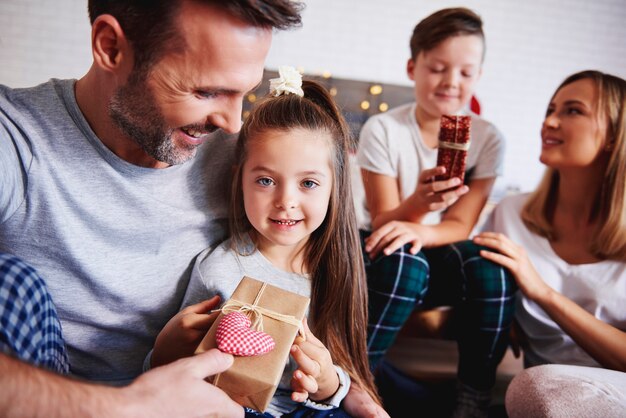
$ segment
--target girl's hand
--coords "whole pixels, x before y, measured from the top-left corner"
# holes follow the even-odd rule
[[[482,250],[480,252],[483,257],[489,260],[501,265],[509,270],[513,275],[521,292],[527,297],[532,300],[536,300],[546,295],[551,289],[542,279],[537,273],[524,248],[515,244],[506,236],[500,233],[484,232],[475,237],[473,241],[477,244],[489,247],[497,251],[499,253]]]
[[[305,318],[303,321],[305,331],[306,341],[298,337],[291,349],[291,354],[298,365],[298,369],[294,373],[291,382],[291,386],[293,390],[292,399],[296,402],[304,402],[309,398],[315,401],[323,400],[332,396],[339,389],[339,378],[333,364],[332,358],[329,351],[312,333]]]
[[[178,359],[193,355],[197,347],[219,314],[218,312],[211,313],[209,312],[219,305],[220,297],[216,295],[210,299],[204,301],[194,305],[191,305],[182,310],[169,320],[157,337],[154,347],[151,359],[151,366],[154,367],[170,363]]]
[[[365,240],[366,245],[365,250],[372,260],[382,251],[384,255],[389,255],[407,243],[411,243],[410,253],[415,254],[421,250],[423,243],[421,235],[418,231],[420,226],[413,223],[401,221],[390,221],[377,229],[368,237]]]
[[[446,180],[434,181],[435,176],[446,173],[446,167],[439,166],[432,169],[423,170],[419,175],[417,188],[410,198],[416,207],[418,213],[426,215],[429,212],[443,210],[455,203],[461,196],[467,193],[469,189],[466,185],[462,185],[461,180],[457,177]]]

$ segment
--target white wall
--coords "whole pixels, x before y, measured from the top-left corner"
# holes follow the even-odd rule
[[[496,185],[500,191],[506,186],[529,190],[535,185],[544,169],[537,159],[539,152],[539,129],[548,100],[556,87],[567,75],[580,70],[594,68],[626,78],[626,0],[466,0],[461,4],[478,12],[484,21],[488,47],[483,77],[478,87],[477,96],[481,102],[484,116],[496,124],[507,137],[505,176]],[[277,34],[267,62],[268,69],[284,64],[300,66],[310,73],[328,71],[336,77],[410,85],[404,71],[409,52],[408,41],[414,26],[419,20],[437,9],[460,5],[448,0],[356,0],[309,0],[303,16],[304,27]],[[91,62],[86,0],[0,0],[0,83],[16,87],[35,84],[51,78],[79,77],[88,69]]]

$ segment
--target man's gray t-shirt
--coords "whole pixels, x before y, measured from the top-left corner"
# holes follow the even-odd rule
[[[197,156],[187,163],[163,169],[151,169],[133,165],[119,158],[103,145],[91,129],[77,105],[74,92],[75,80],[52,80],[41,85],[26,89],[11,89],[0,85],[0,251],[17,255],[35,267],[44,278],[57,307],[70,357],[72,374],[88,379],[114,384],[126,383],[141,373],[143,360],[162,327],[179,310],[195,255],[223,240],[227,232],[227,195],[230,184],[235,138],[219,133],[199,148]]]

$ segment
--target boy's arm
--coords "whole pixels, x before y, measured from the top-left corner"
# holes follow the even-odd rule
[[[107,387],[73,380],[29,365],[0,353],[0,385],[3,389],[0,393],[0,417],[65,417],[70,416],[93,417],[134,417],[138,416],[171,417],[213,416],[218,417],[244,417],[244,410],[223,392],[203,379],[209,376],[224,371],[232,365],[232,356],[222,353],[215,349],[197,356],[178,361],[170,365],[159,368],[142,375],[129,386],[121,388]]]
[[[468,184],[469,190],[466,194],[459,198],[457,202],[448,208],[443,215],[440,223],[436,225],[421,225],[423,246],[428,247],[434,247],[448,244],[468,238],[477,222],[490,194],[496,179],[492,178],[488,178],[472,180]]]
[[[415,254],[423,247],[432,247],[444,245],[468,238],[477,221],[495,182],[495,177],[469,181],[469,190],[447,209],[440,223],[435,225],[425,225],[415,222],[393,220],[378,226],[366,240],[366,250],[371,258],[383,251],[388,255],[408,243],[412,244],[411,252]],[[378,216],[377,222],[382,219]]]
[[[440,210],[451,205],[467,192],[467,187],[460,187],[450,190],[452,188],[459,185],[458,179],[452,179],[434,182],[430,180],[435,176],[442,173],[440,167],[422,171],[418,183],[418,187],[412,195],[401,201],[398,180],[396,178],[376,173],[363,169],[361,170],[367,203],[372,219],[373,230],[391,221],[404,221],[418,223],[431,211]]]

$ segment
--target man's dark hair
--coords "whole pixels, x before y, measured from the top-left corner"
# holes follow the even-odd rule
[[[291,0],[88,0],[88,9],[90,20],[92,24],[99,15],[110,14],[116,18],[134,50],[136,70],[146,70],[163,56],[170,52],[184,47],[177,27],[173,24],[179,11],[182,1],[194,1],[214,5],[222,9],[255,27],[283,29],[299,26],[301,22],[300,13],[303,7],[303,3]]]

